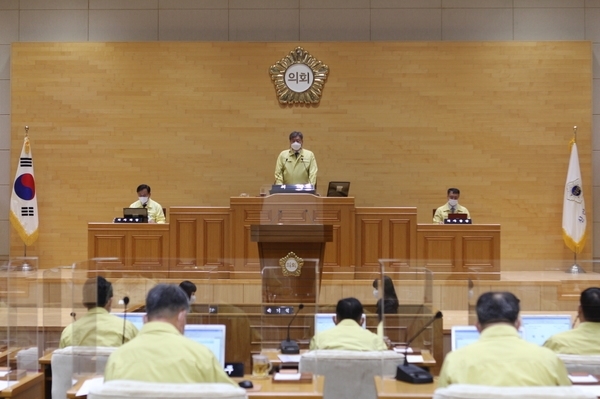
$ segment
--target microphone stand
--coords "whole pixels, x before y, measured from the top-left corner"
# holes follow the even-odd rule
[[[427,371],[415,365],[408,364],[407,354],[410,343],[416,338],[428,327],[436,320],[443,317],[442,312],[438,311],[433,318],[428,321],[406,344],[404,355],[404,363],[397,366],[396,380],[402,381],[414,384],[433,383],[433,376]]]
[[[122,340],[122,344],[124,344],[125,340],[125,333],[126,325],[127,319],[126,321],[127,313],[127,306],[129,302],[129,298],[130,297],[126,296],[123,298],[124,308],[124,318],[123,325]]]
[[[292,318],[287,328],[287,336],[286,340],[282,341],[280,345],[280,349],[282,354],[300,354],[299,344],[295,341],[290,339],[290,331],[291,325],[293,321],[296,317],[298,313],[302,310],[304,306],[303,304],[299,304],[298,309]]]

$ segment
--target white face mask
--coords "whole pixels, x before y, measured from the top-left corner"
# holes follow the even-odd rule
[[[374,289],[373,292],[373,296],[378,299],[379,297],[378,289]]]
[[[195,295],[191,295],[189,303],[191,304],[195,303],[196,300],[196,296]]]
[[[147,203],[149,198],[147,197],[139,197],[139,200],[142,205]]]
[[[302,144],[298,142],[294,142],[291,144],[291,148],[295,151],[299,151],[302,147]]]
[[[454,199],[450,199],[449,198],[448,203],[451,207],[456,207],[458,204],[458,200]]]

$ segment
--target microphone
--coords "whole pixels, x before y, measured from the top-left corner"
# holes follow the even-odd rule
[[[299,354],[300,350],[299,351],[299,346],[297,342],[290,339],[290,331],[291,325],[293,321],[296,317],[299,312],[304,308],[304,304],[299,304],[298,309],[295,313],[288,325],[287,330],[287,336],[286,340],[282,341],[280,345],[280,349],[282,354]]]
[[[126,321],[127,313],[127,305],[128,305],[130,300],[128,296],[124,296],[122,300],[124,305],[124,315],[122,339],[122,344],[124,344],[125,338]]]
[[[70,315],[73,319],[75,322],[76,320],[76,314],[75,312],[71,312]]]
[[[428,327],[436,320],[443,317],[442,311],[438,311],[422,328],[407,341],[404,353],[404,363],[397,366],[396,380],[402,381],[414,384],[433,383],[433,376],[427,371],[417,366],[409,364],[407,358],[407,352],[410,344]]]

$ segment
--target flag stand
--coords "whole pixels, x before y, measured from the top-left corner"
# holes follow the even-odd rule
[[[574,262],[572,266],[570,266],[566,271],[565,269],[565,273],[574,274],[583,274],[587,272],[577,264],[577,255],[575,252],[574,257]]]
[[[31,270],[31,266],[26,262],[28,261],[24,261],[24,262],[21,266],[21,271],[29,271]],[[27,256],[26,251],[27,246],[28,245],[24,244],[24,258],[28,257]]]

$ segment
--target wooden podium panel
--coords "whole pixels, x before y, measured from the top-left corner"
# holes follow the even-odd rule
[[[478,279],[498,280],[500,276],[500,225],[460,225],[418,224],[417,229],[417,265],[433,271],[436,279],[444,278],[449,279],[467,279],[476,273]]]
[[[170,268],[170,277],[183,279],[192,278],[229,278],[230,260],[231,256],[230,249],[231,236],[230,217],[230,209],[225,207],[171,207],[169,211],[171,228],[170,243],[171,253]]]
[[[392,268],[401,267],[407,267],[415,264],[417,249],[416,233],[417,219],[417,210],[413,207],[402,208],[398,207],[374,208],[356,208],[356,240],[355,245],[357,254],[356,259],[355,278],[362,278],[373,279],[373,273],[379,273],[380,269],[379,259],[398,259],[399,261],[391,264]]]
[[[272,225],[251,225],[251,241],[258,243],[261,267],[262,285],[262,302],[267,303],[296,303],[301,302],[316,303],[319,290],[323,268],[320,266],[323,262],[325,243],[333,241],[332,225],[278,224]],[[299,275],[287,275],[280,263],[280,260],[290,256],[302,259],[295,262],[301,263],[298,269]]]
[[[354,252],[352,250],[354,242],[354,198],[337,198],[323,197],[306,194],[276,194],[265,197],[231,197],[232,250],[233,272],[232,278],[259,278],[260,264],[257,244],[251,241],[250,225],[275,224],[296,225],[301,224],[314,225],[331,225],[333,230],[332,241],[327,244],[324,255],[323,268],[324,272],[336,272],[336,278],[353,279]]]
[[[88,223],[88,259],[97,259],[93,266],[96,270],[111,271],[133,270],[150,274],[155,277],[161,276],[168,277],[169,242],[170,224],[152,224],[142,223],[138,224],[122,223]],[[110,273],[115,276],[119,273]]]

